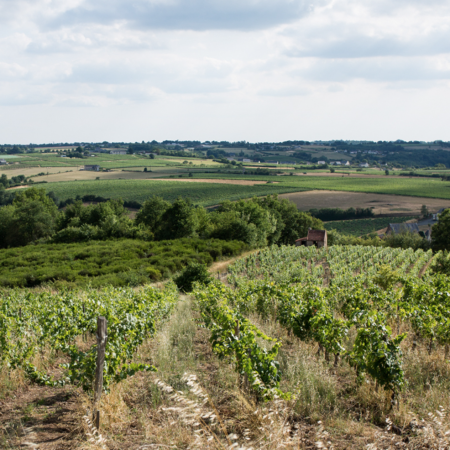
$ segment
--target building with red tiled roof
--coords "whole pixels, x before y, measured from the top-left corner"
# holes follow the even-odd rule
[[[295,245],[298,246],[304,245],[305,246],[311,246],[313,245],[319,248],[323,247],[327,247],[327,230],[315,230],[309,229],[307,237],[301,238],[295,241]]]

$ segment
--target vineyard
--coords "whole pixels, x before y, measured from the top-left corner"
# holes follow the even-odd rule
[[[35,395],[35,417],[13,402],[4,404],[8,415],[0,417],[8,425],[0,430],[8,449],[30,440],[29,434],[48,425],[48,415],[38,416],[52,392],[63,392],[79,405],[69,436],[78,435],[78,442],[61,441],[59,446],[35,446],[47,449],[82,448],[186,448],[224,449],[377,448],[448,448],[450,370],[449,365],[450,327],[450,284],[445,276],[432,273],[436,253],[368,246],[333,246],[329,248],[273,246],[236,260],[205,285],[197,284],[191,295],[180,295],[170,281],[164,287],[112,288],[56,292],[24,290],[3,290],[0,305],[0,401],[11,395],[18,372]],[[101,434],[94,425],[88,413],[96,387],[100,346],[97,321],[100,315],[107,323],[104,360]],[[14,422],[18,410],[23,415]]]
[[[367,219],[345,220],[328,222],[324,224],[325,229],[329,231],[334,230],[347,235],[357,236],[357,237],[377,231],[388,226],[391,222],[400,223],[407,222],[415,217],[407,216],[405,217],[397,217],[373,218]]]

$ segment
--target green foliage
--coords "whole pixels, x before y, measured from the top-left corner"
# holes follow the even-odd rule
[[[435,258],[432,263],[431,268],[432,273],[437,274],[439,274],[450,275],[450,253],[446,250],[442,251],[444,252],[439,252],[439,253]]]
[[[221,358],[229,358],[234,362],[236,370],[242,377],[246,376],[250,386],[260,398],[269,400],[275,397],[290,398],[290,394],[282,392],[279,387],[281,376],[278,363],[276,359],[281,342],[266,336],[238,311],[232,309],[227,305],[226,297],[231,295],[230,290],[217,283],[211,283],[205,288],[196,290],[194,294],[199,307],[202,318],[205,324],[211,331],[210,341],[214,352]],[[259,344],[258,340],[273,344],[272,348],[268,350]]]
[[[58,211],[56,206],[53,200],[47,196],[44,189],[31,188],[22,191],[15,195],[12,205],[6,206],[0,208],[0,247],[16,246],[25,245],[36,240],[49,237],[54,233],[56,226]]]
[[[152,281],[170,277],[175,273],[181,270],[191,261],[208,264],[222,257],[233,257],[248,249],[244,243],[235,241],[203,240],[198,238],[153,242],[147,242],[139,240],[93,241],[86,243],[62,244],[42,244],[4,250],[0,253],[0,286],[11,287],[30,287],[44,285],[59,287],[91,286],[95,287],[107,285],[120,286],[145,284]]]
[[[403,231],[399,233],[394,233],[387,235],[384,239],[384,245],[394,248],[401,248],[405,249],[407,248],[411,248],[415,250],[420,249],[426,250],[430,248],[430,243],[426,239],[422,238],[419,234],[408,231]]]
[[[450,286],[445,276],[421,279],[417,275],[432,257],[431,251],[354,246],[337,246],[327,249],[311,247],[278,247],[274,246],[235,262],[229,269],[228,282],[236,287],[235,291],[223,289],[220,298],[242,314],[258,313],[263,318],[271,317],[300,339],[317,342],[328,360],[331,353],[342,358],[355,368],[360,382],[367,376],[373,379],[381,386],[397,395],[405,383],[400,345],[406,334],[395,334],[387,324],[409,319],[418,336],[431,338],[442,345],[450,343],[450,321],[446,312],[450,306]],[[347,337],[353,327],[355,340],[350,342]],[[398,288],[399,283],[403,283],[403,289]],[[327,264],[327,273],[322,264]]]
[[[107,391],[112,382],[116,383],[141,370],[156,370],[153,366],[146,364],[138,364],[131,362],[135,352],[147,337],[152,337],[161,323],[169,317],[177,299],[175,286],[169,284],[162,292],[149,287],[137,291],[130,289],[114,289],[110,287],[100,291],[91,290],[83,295],[79,292],[66,292],[56,295],[48,293],[35,294],[12,291],[0,304],[0,365],[12,368],[22,367],[33,382],[52,386],[70,383],[81,386],[86,390],[92,390],[95,375],[96,361],[96,345],[91,346],[88,350],[81,350],[76,343],[76,337],[86,334],[95,335],[97,326],[97,316],[104,316],[107,320],[107,335],[103,381],[104,389]],[[68,356],[71,361],[61,366],[64,375],[56,380],[44,372],[39,372],[31,363],[32,356],[47,346]]]
[[[376,276],[374,276],[373,281],[385,290],[391,289],[395,284],[395,283],[399,281],[400,277],[399,273],[386,264],[383,264],[379,266]]]
[[[385,218],[359,219],[355,220],[332,221],[324,224],[324,226],[328,231],[335,230],[340,233],[352,236],[360,236],[374,232],[386,227],[392,222],[392,218],[387,217]],[[399,217],[394,219],[397,222],[405,222],[414,218],[412,217]]]
[[[432,227],[432,245],[434,250],[450,250],[450,209],[445,209],[443,213],[439,215],[439,219],[437,223]]]
[[[190,262],[183,270],[179,276],[174,279],[175,283],[179,289],[185,292],[191,292],[195,283],[199,283],[201,285],[205,285],[209,284],[212,280],[211,276],[208,271],[206,265],[195,262]]]

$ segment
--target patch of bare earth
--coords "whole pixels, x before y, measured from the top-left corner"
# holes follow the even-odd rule
[[[356,208],[373,208],[375,215],[383,214],[396,215],[419,215],[421,210],[422,205],[426,205],[430,212],[436,212],[441,208],[446,208],[450,207],[450,200],[416,197],[401,196],[384,194],[378,194],[338,191],[315,190],[303,192],[291,193],[279,195],[280,198],[285,198],[294,202],[299,210],[304,210],[326,208],[338,208],[347,209],[351,207]]]
[[[44,450],[58,450],[78,448],[84,436],[82,422],[82,413],[78,402],[79,394],[73,387],[58,388],[37,386],[29,386],[11,398],[0,402],[0,448],[24,448]]]

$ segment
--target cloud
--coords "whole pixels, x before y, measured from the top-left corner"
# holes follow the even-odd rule
[[[301,46],[287,49],[285,53],[287,56],[296,57],[339,58],[361,58],[387,56],[429,56],[450,53],[450,28],[448,31],[435,33],[425,36],[418,36],[411,39],[403,39],[398,36],[372,36],[356,33],[350,36],[325,39],[317,38],[305,43]]]
[[[312,61],[309,67],[297,70],[298,75],[311,80],[330,82],[348,82],[359,79],[375,82],[420,81],[427,80],[431,81],[442,80],[448,80],[450,77],[450,67],[446,64],[439,63],[431,58],[425,61],[421,59],[397,58],[374,58],[325,60],[321,59]]]
[[[86,0],[83,4],[58,15],[46,24],[51,27],[72,26],[86,23],[107,24],[118,22],[127,22],[130,28],[149,29],[194,30],[198,31],[213,30],[236,30],[245,31],[265,29],[282,24],[290,23],[308,14],[312,8],[310,2],[305,0],[159,0]]]

